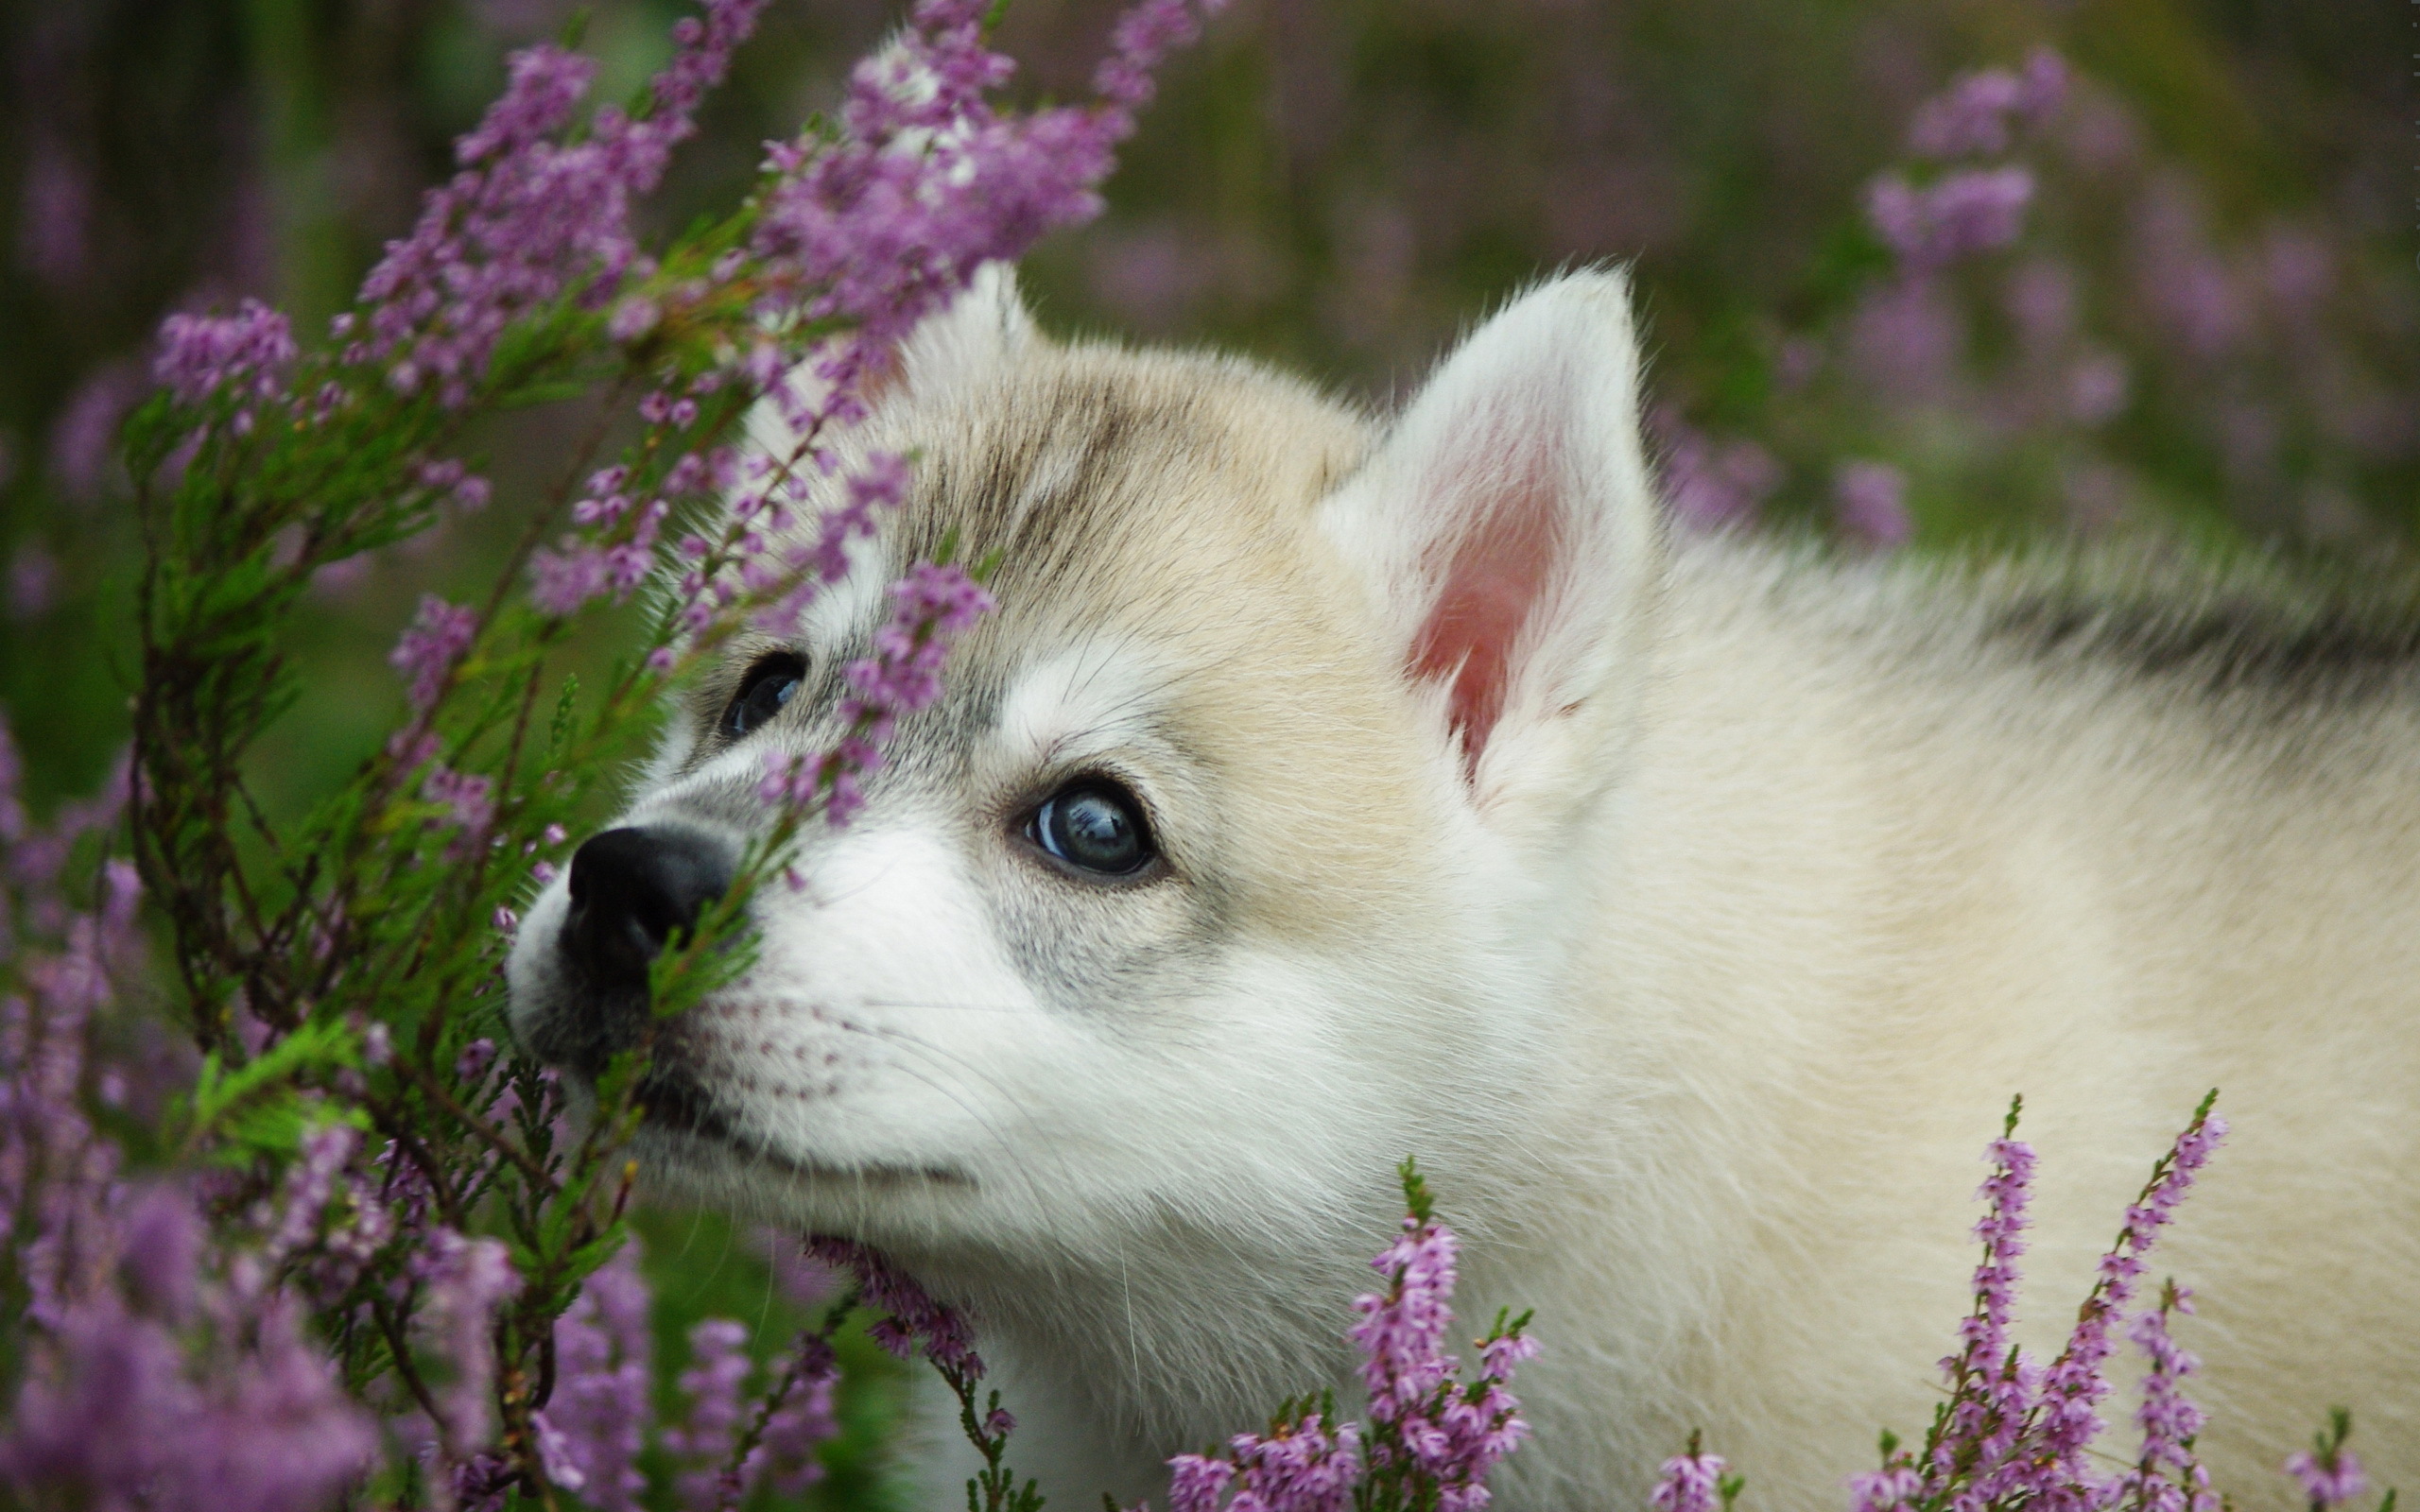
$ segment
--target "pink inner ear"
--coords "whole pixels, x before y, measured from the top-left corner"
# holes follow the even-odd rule
[[[1514,670],[1512,657],[1519,639],[1546,590],[1558,548],[1559,500],[1550,454],[1522,459],[1525,464],[1487,481],[1502,490],[1486,499],[1455,501],[1476,516],[1470,528],[1449,546],[1453,552],[1437,601],[1411,647],[1408,668],[1417,679],[1454,677],[1448,700],[1448,726],[1461,740],[1466,775],[1472,773],[1503,710]]]

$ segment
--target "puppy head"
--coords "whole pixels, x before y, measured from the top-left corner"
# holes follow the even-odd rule
[[[761,952],[746,978],[659,1031],[643,1149],[659,1177],[783,1223],[857,1236],[938,1266],[973,1255],[1066,1265],[1145,1235],[1310,1261],[1384,1228],[1392,1166],[1407,1150],[1451,1165],[1487,1128],[1540,1040],[1534,903],[1554,889],[1603,760],[1654,551],[1631,417],[1629,340],[1618,283],[1594,274],[1546,286],[1489,323],[1386,430],[1294,382],[1234,360],[1049,343],[994,278],[919,334],[855,446],[916,455],[911,494],[789,642],[740,644],[687,704],[634,805],[530,908],[510,965],[516,1034],[577,1071],[636,1035],[648,956],[773,818],[757,793],[768,752],[818,753],[838,739],[841,676],[889,613],[882,585],[952,539],[963,558],[997,557],[996,610],[959,644],[941,702],[901,722],[852,826],[807,835],[788,886],[766,886],[751,905]]]

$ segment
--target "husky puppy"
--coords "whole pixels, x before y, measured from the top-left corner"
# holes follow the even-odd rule
[[[591,1070],[643,1022],[644,965],[769,819],[756,791],[767,753],[828,747],[842,671],[888,613],[883,585],[951,534],[970,557],[998,552],[997,609],[957,651],[943,701],[903,723],[855,824],[806,840],[798,888],[757,894],[762,956],[746,980],[666,1028],[642,1151],[659,1182],[761,1219],[869,1241],[972,1315],[1020,1427],[1012,1461],[1068,1504],[1164,1494],[1163,1459],[1260,1423],[1279,1400],[1327,1383],[1357,1404],[1343,1327],[1399,1214],[1395,1163],[1414,1154],[1466,1246],[1460,1310],[1472,1333],[1501,1307],[1532,1308],[1544,1353],[1518,1381],[1536,1435],[1495,1478],[1508,1509],[1634,1507],[1694,1426],[1746,1476],[1756,1507],[1838,1507],[1883,1426],[1921,1435],[1968,1295],[1979,1154],[2016,1091],[2041,1159],[2024,1305],[2028,1346],[2054,1350],[2131,1196],[2207,1087],[2235,1126],[2154,1261],[2198,1293],[2204,1456],[2239,1507],[2292,1503],[2278,1464],[2341,1402],[2378,1484],[2420,1482],[2420,621],[2126,576],[1889,566],[1667,532],[1635,423],[1637,364],[1622,279],[1585,271],[1537,286],[1476,331],[1396,417],[1375,419],[1246,361],[1048,340],[997,276],[925,327],[853,446],[919,452],[912,495],[794,642],[743,644],[683,711],[634,803],[531,908],[510,965],[516,1034],[567,1067]],[[953,1504],[959,1468],[934,1448],[934,1504]],[[2104,1448],[2134,1443],[2121,1397]]]

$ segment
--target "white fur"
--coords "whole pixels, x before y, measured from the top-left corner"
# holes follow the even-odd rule
[[[2153,1263],[2202,1291],[2184,1340],[2207,1356],[2205,1454],[2238,1507],[2289,1505],[2275,1464],[2341,1401],[2380,1481],[2420,1482],[2420,695],[2219,685],[2211,658],[2155,672],[2025,644],[2024,609],[2049,580],[1835,564],[1732,539],[1665,541],[1635,437],[1635,363],[1619,279],[1585,273],[1547,284],[1486,324],[1390,427],[1236,363],[1048,344],[997,278],[919,337],[861,444],[927,447],[953,489],[921,495],[889,541],[963,521],[1031,546],[1003,568],[1000,614],[960,652],[950,714],[908,724],[858,826],[801,851],[802,892],[767,891],[757,970],[684,1030],[755,1153],[650,1135],[658,1174],[786,1223],[869,1239],[975,1316],[1020,1427],[1013,1460],[1067,1505],[1160,1493],[1160,1460],[1256,1424],[1282,1399],[1327,1384],[1357,1402],[1342,1331],[1394,1219],[1393,1162],[1417,1154],[1466,1246],[1461,1315],[1532,1307],[1545,1352],[1519,1383],[1538,1431],[1496,1483],[1508,1509],[1631,1507],[1693,1426],[1749,1477],[1749,1507],[1836,1507],[1882,1425],[1920,1435],[1966,1294],[1979,1153],[2014,1091],[2043,1159],[2024,1319],[2030,1344],[2051,1348],[2149,1164],[2211,1084],[2237,1128]],[[1084,774],[1125,782],[1148,807],[1167,868],[1144,885],[1098,885],[1050,868],[1020,836],[1020,815]],[[693,719],[630,816],[742,832],[764,743],[812,750],[834,732],[824,709],[725,750]],[[821,664],[863,644],[897,553],[820,610],[803,652]],[[512,965],[520,1023],[550,1008],[561,885],[532,908]],[[1441,610],[1474,563],[1498,576],[1480,614]],[[956,1504],[959,1463],[924,1465],[935,1506]],[[1460,680],[1498,658],[1493,703]],[[2134,585],[2187,615],[2196,592]],[[1545,532],[1507,543],[1508,507]]]

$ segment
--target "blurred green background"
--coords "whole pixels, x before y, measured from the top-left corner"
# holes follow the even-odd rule
[[[1457,331],[1523,282],[1575,260],[1633,261],[1650,345],[1652,425],[1669,464],[1710,491],[1708,506],[1783,528],[1837,529],[1841,465],[1880,459],[1903,475],[1915,549],[1958,548],[2064,529],[2284,544],[2378,559],[2409,549],[2420,503],[2420,298],[2407,6],[2382,0],[1237,0],[1175,68],[1110,188],[1108,215],[1033,257],[1027,280],[1054,328],[1239,346],[1377,401],[1401,392]],[[1,696],[15,712],[38,794],[88,783],[123,729],[126,597],[134,537],[110,443],[116,420],[145,386],[147,340],[164,313],[262,294],[320,329],[500,84],[507,51],[562,29],[574,8],[549,0],[8,0],[0,150]],[[2078,76],[2067,110],[2018,156],[2041,180],[2025,237],[1912,294],[1894,290],[1858,209],[1864,184],[1905,160],[1910,112],[1965,69],[2015,62],[2047,43]],[[506,506],[328,588],[322,688],[276,755],[283,786],[311,792],[383,732],[396,698],[381,657],[420,590],[475,579],[519,478],[538,472],[572,417],[540,415],[490,439]],[[728,200],[748,181],[759,146],[836,96],[838,75],[897,18],[873,0],[777,0],[652,214],[665,226]],[[1079,94],[1115,9],[1112,0],[1014,0],[1001,32],[1027,98]],[[608,0],[581,11],[608,99],[628,93],[666,53],[670,0]]]
[[[1384,404],[1495,300],[1557,266],[1611,258],[1634,264],[1650,352],[1651,430],[1695,512],[1834,538],[1842,551],[1990,549],[2049,533],[2150,536],[2189,550],[2256,548],[2400,566],[2420,533],[2420,273],[2410,5],[2394,0],[1237,0],[1173,70],[1109,190],[1109,213],[1030,259],[1026,282],[1054,330],[1239,347]],[[0,690],[38,801],[90,788],[125,737],[138,535],[112,448],[116,422],[146,387],[148,338],[164,314],[262,295],[320,331],[501,83],[508,50],[563,29],[572,8],[547,0],[5,0],[0,22]],[[477,583],[578,414],[535,412],[484,438],[498,505],[324,583],[304,657],[310,692],[260,753],[264,791],[288,813],[336,782],[389,728],[402,696],[383,659],[419,593]],[[1875,175],[1907,165],[1910,112],[1967,69],[2018,64],[2036,46],[2056,48],[2075,73],[2066,109],[2014,154],[2040,184],[2021,239],[1919,285],[1896,281],[1859,208]],[[750,180],[763,139],[790,134],[897,15],[873,0],[777,0],[650,215],[664,228],[731,200]],[[657,1213],[647,1224],[669,1351],[700,1313],[791,1320],[754,1243],[703,1215]],[[1001,32],[1026,99],[1079,96],[1115,9],[1111,0],[1013,0]],[[606,60],[601,98],[622,97],[666,56],[670,0],[606,0],[586,9],[582,44]],[[832,1500],[863,1506],[897,1378],[870,1371],[857,1392]],[[1842,485],[1887,468],[1905,518],[1877,530]]]

